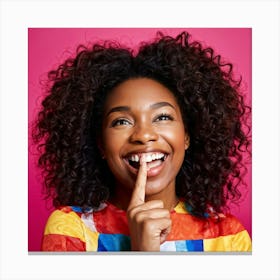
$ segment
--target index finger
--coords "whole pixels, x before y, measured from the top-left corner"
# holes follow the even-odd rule
[[[147,179],[147,164],[141,157],[140,161],[140,165],[136,181],[134,190],[133,190],[130,202],[128,209],[142,204],[145,202],[145,190]]]

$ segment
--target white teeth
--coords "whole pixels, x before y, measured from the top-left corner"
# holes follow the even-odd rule
[[[152,155],[148,154],[149,155],[144,156],[144,161],[146,162],[150,162],[154,159],[152,159]]]
[[[142,156],[143,156],[143,160],[146,162],[150,162],[154,160],[162,159],[164,156],[164,154],[162,153],[143,153]],[[135,162],[139,162],[140,158],[139,155],[135,154],[133,155],[131,155],[128,159],[131,161]]]
[[[131,161],[135,162],[139,162],[139,158],[140,159],[138,155],[131,155],[128,159]]]

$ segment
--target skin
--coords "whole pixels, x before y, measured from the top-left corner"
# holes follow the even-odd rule
[[[175,180],[183,162],[185,151],[189,145],[189,137],[185,130],[179,106],[172,92],[161,84],[153,80],[145,78],[129,79],[119,85],[110,92],[105,103],[102,132],[102,138],[99,147],[116,180],[115,191],[110,201],[120,208],[126,210],[130,232],[132,250],[147,251],[159,251],[161,243],[165,241],[167,236],[171,229],[170,212],[178,202],[175,190]],[[166,155],[164,162],[158,167],[152,168],[146,163],[144,154],[148,152],[160,152]],[[139,170],[131,167],[128,163],[127,156],[136,153],[140,158],[140,166]]]

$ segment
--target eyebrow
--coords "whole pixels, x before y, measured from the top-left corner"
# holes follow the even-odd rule
[[[118,112],[129,111],[132,109],[128,106],[116,106],[118,107],[114,107],[105,115],[107,116],[112,113],[114,112]],[[155,103],[151,105],[150,106],[151,109],[156,109],[167,106],[172,107],[174,109],[176,108],[171,104],[167,102],[157,102],[159,103]]]
[[[112,113],[115,112],[130,111],[130,107],[126,106],[117,106],[119,107],[114,107],[105,115],[107,116]]]
[[[156,109],[167,106],[172,107],[174,109],[176,108],[171,104],[167,102],[159,102],[154,104],[153,104],[149,107],[152,109]]]

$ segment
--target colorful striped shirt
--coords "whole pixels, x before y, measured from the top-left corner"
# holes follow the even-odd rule
[[[53,211],[48,220],[45,229],[42,244],[42,251],[130,251],[130,240],[126,212],[116,207],[110,203],[107,202],[102,204],[98,210],[83,213],[80,207],[66,206]],[[160,251],[172,251],[181,252],[185,251],[216,252],[224,252],[226,251],[239,252],[251,251],[251,240],[249,234],[237,218],[230,214],[220,214],[219,221],[210,215],[204,219],[200,219],[190,214],[184,202],[180,201],[171,213],[172,227],[166,241],[160,245]]]

